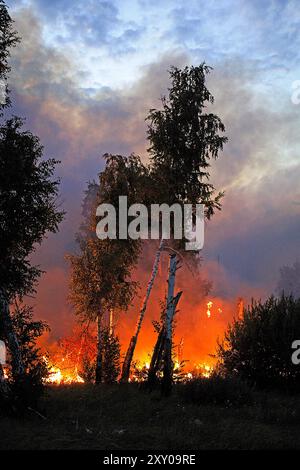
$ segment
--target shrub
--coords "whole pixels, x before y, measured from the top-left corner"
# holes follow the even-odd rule
[[[102,381],[107,384],[116,383],[120,372],[120,345],[119,338],[110,334],[108,329],[104,329],[102,333]]]
[[[293,364],[291,358],[293,341],[300,338],[300,299],[295,299],[291,296],[287,297],[283,295],[280,299],[271,296],[265,303],[260,302],[253,302],[251,306],[245,309],[243,319],[234,321],[227,329],[223,342],[218,344],[217,355],[219,362],[219,368],[225,376],[234,377],[245,379],[249,382],[263,388],[275,388],[284,389],[288,391],[300,389],[300,367]]]
[[[41,321],[35,321],[33,318],[33,311],[32,307],[26,305],[22,306],[16,302],[15,307],[12,313],[12,322],[19,344],[25,371],[24,375],[18,377],[14,376],[13,372],[10,365],[10,357],[8,354],[8,366],[6,370],[8,377],[6,382],[7,390],[6,396],[2,403],[4,407],[14,411],[21,412],[29,406],[36,407],[39,399],[44,391],[44,381],[48,376],[48,368],[39,348],[36,344],[37,339],[49,328],[47,324]]]

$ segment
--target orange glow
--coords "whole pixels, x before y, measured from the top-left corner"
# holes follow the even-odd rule
[[[241,314],[244,303],[237,295],[233,298],[229,298],[213,295],[213,290],[209,291],[206,280],[202,276],[215,278],[219,291],[228,292],[228,286],[222,276],[220,281],[218,277],[218,266],[210,273],[203,272],[201,276],[192,274],[183,262],[183,267],[177,272],[175,292],[183,291],[175,317],[175,323],[174,336],[175,370],[181,370],[187,380],[195,376],[210,377],[217,360],[214,357],[218,337],[221,341],[228,324]],[[48,343],[41,346],[48,352],[52,368],[52,378],[48,383],[70,383],[83,381],[82,374],[83,359],[87,357],[91,360],[95,360],[96,352],[96,332],[95,327],[91,322],[88,334],[82,334],[81,327],[76,327],[69,336],[57,342]],[[152,292],[133,358],[137,375],[130,378],[135,380],[146,372],[149,367],[154,346],[157,339],[157,332],[153,325],[153,321],[159,322],[161,318],[161,304],[166,297],[169,255],[164,253],[161,260],[160,267]],[[149,277],[155,252],[154,247],[146,247],[142,262],[135,274],[134,279],[139,281],[141,288],[128,312],[114,312],[115,334],[119,337],[121,348],[121,359],[124,358],[128,345],[134,331],[141,302]],[[244,287],[243,292],[248,297],[255,296],[257,292],[247,291]]]
[[[58,385],[65,384],[80,383],[84,383],[84,382],[83,378],[79,375],[77,370],[75,366],[74,371],[71,371],[73,372],[61,370],[60,368],[50,364],[48,359],[45,356],[44,359],[46,362],[49,368],[49,375],[47,379],[46,378],[45,383]],[[62,358],[62,362],[64,362],[64,358]]]

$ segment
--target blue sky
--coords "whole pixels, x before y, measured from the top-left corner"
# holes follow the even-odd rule
[[[28,6],[40,20],[44,43],[64,52],[74,60],[75,66],[84,76],[81,84],[88,87],[118,87],[130,84],[141,77],[143,68],[156,60],[160,55],[173,51],[187,53],[193,61],[206,61],[215,65],[235,57],[254,63],[259,71],[263,71],[266,82],[293,78],[293,74],[299,69],[300,38],[298,33],[300,24],[300,8],[297,0],[254,0],[166,1],[158,2],[139,0],[104,1],[96,0],[21,0],[17,2],[9,2],[12,8],[18,10]]]
[[[196,65],[203,61],[214,67],[207,83],[216,99],[213,109],[223,120],[229,140],[220,158],[211,169],[212,181],[217,188],[226,192],[223,209],[207,227],[203,254],[205,261],[219,259],[232,285],[229,295],[239,295],[244,284],[254,288],[261,285],[268,294],[275,287],[280,265],[291,263],[300,256],[300,169],[299,152],[300,106],[291,102],[293,81],[300,80],[300,5],[298,0],[248,0],[166,1],[124,0],[104,2],[99,0],[9,0],[10,11],[23,41],[13,52],[10,81],[13,100],[13,112],[27,118],[26,125],[41,138],[47,156],[54,156],[62,161],[58,172],[62,178],[62,199],[68,214],[59,235],[49,238],[38,253],[38,259],[49,274],[52,284],[67,285],[67,270],[63,255],[74,248],[74,234],[78,227],[82,194],[87,181],[96,177],[102,166],[101,155],[106,152],[128,154],[136,152],[146,159],[145,117],[149,108],[159,106],[159,97],[167,91],[169,83],[167,71],[171,65]],[[64,309],[65,300],[62,294],[58,308]],[[41,290],[48,281],[46,276],[41,282]]]

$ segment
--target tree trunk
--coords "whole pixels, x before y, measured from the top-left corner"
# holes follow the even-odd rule
[[[8,396],[9,392],[9,386],[7,381],[4,376],[4,372],[1,362],[0,365],[0,396],[1,398],[5,398]]]
[[[163,375],[162,384],[162,393],[167,396],[171,393],[173,377],[172,376],[173,369],[172,356],[172,325],[174,306],[174,298],[175,278],[177,263],[176,255],[171,253],[170,258],[169,267],[168,290],[166,311],[165,320],[165,330],[164,359]]]
[[[95,381],[96,385],[101,384],[102,380],[102,348],[102,339],[101,322],[101,318],[99,314],[97,317],[97,351],[96,366],[95,377]]]
[[[130,374],[130,369],[132,360],[138,337],[146,310],[151,291],[158,271],[159,264],[161,253],[164,247],[164,241],[165,240],[161,239],[159,247],[156,254],[154,262],[150,279],[148,283],[146,294],[141,307],[136,327],[135,333],[132,337],[129,344],[123,364],[121,378],[121,382],[126,383],[128,382]]]
[[[167,347],[166,338],[166,330],[164,325],[160,331],[154,349],[148,373],[147,385],[150,391],[157,385],[158,381],[157,373],[160,369],[162,363],[163,363],[165,356],[165,351]],[[182,294],[182,290],[174,297],[173,302],[172,316],[171,321],[173,322],[174,315],[178,303]]]
[[[148,373],[147,385],[150,390],[151,390],[156,387],[157,381],[157,373],[160,367],[161,361],[162,361],[164,342],[165,344],[165,329],[166,328],[162,327],[158,335],[158,337],[154,348]]]
[[[0,289],[0,319],[2,323],[3,330],[4,336],[6,339],[9,350],[11,355],[12,363],[12,374],[14,379],[18,378],[24,374],[24,367],[22,359],[21,351],[17,336],[14,330],[12,320],[10,314],[8,301],[2,289]]]
[[[4,373],[4,372],[1,362],[0,365],[0,387],[5,380]]]
[[[109,311],[109,336],[112,337],[114,332],[113,317],[113,312],[114,314],[112,307]]]

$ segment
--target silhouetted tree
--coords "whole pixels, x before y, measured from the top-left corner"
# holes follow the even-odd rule
[[[207,112],[207,105],[212,104],[214,100],[205,83],[206,77],[211,68],[203,63],[197,67],[186,67],[182,70],[175,67],[171,68],[170,74],[171,82],[168,98],[162,97],[162,110],[151,109],[147,117],[148,124],[148,139],[150,143],[149,151],[151,160],[152,202],[166,203],[170,206],[175,203],[182,205],[186,203],[193,204],[202,203],[205,207],[205,214],[208,219],[213,215],[215,209],[220,209],[220,200],[224,193],[215,194],[215,190],[212,184],[208,182],[209,176],[210,159],[216,159],[228,138],[221,135],[225,130],[224,124],[217,115]],[[141,325],[157,271],[160,255],[165,247],[163,238],[157,252],[147,290],[145,301],[140,311],[137,332],[131,339],[123,366],[122,377],[123,381],[127,381],[129,377],[130,366]],[[199,259],[195,253],[183,251],[184,238],[180,241],[173,238],[167,244],[199,264]],[[168,356],[169,363],[165,369],[171,371],[171,346]],[[164,329],[168,330],[167,323]],[[168,322],[168,314],[165,321]]]
[[[38,400],[44,391],[44,381],[48,376],[48,367],[40,349],[37,344],[37,341],[45,332],[50,330],[48,324],[42,321],[33,319],[33,307],[26,305],[21,305],[16,301],[11,315],[13,327],[17,337],[20,347],[22,360],[25,372],[23,377],[16,381],[13,380],[13,376],[9,367],[8,371],[9,376],[8,379],[12,384],[12,401],[14,406],[23,408],[28,405],[37,406]]]
[[[43,160],[43,149],[38,138],[27,131],[22,131],[22,120],[13,117],[0,127],[0,208],[1,219],[0,234],[0,303],[2,328],[9,348],[13,358],[13,370],[17,376],[22,374],[24,370],[17,340],[9,312],[9,303],[17,296],[22,296],[34,291],[34,285],[41,272],[40,268],[30,264],[29,258],[43,239],[47,231],[56,232],[59,224],[63,217],[63,212],[58,209],[57,202],[59,180],[53,178],[56,163],[55,159]]]
[[[13,21],[8,12],[7,6],[3,0],[0,0],[0,116],[2,115],[3,109],[10,104],[9,94],[8,93],[9,91],[7,85],[7,76],[10,70],[10,67],[8,62],[10,54],[10,49],[15,46],[20,40],[16,32],[13,28]]]
[[[59,181],[53,178],[54,170],[57,162],[53,159],[43,160],[43,149],[38,138],[27,131],[22,131],[23,121],[19,118],[15,117],[0,124],[0,242],[1,249],[0,256],[0,326],[12,357],[12,372],[16,380],[24,374],[25,369],[18,340],[9,310],[9,304],[16,296],[20,297],[34,291],[34,285],[41,272],[40,268],[30,264],[29,257],[35,251],[36,247],[43,239],[47,231],[56,232],[59,224],[63,217],[63,212],[58,210],[57,201]],[[0,79],[6,83],[7,75],[10,69],[8,61],[10,53],[10,48],[16,45],[19,39],[12,27],[13,22],[8,13],[5,3],[0,0]],[[7,98],[0,106],[0,117],[4,107],[9,105],[11,101]]]
[[[120,343],[118,337],[110,334],[109,328],[104,328],[102,331],[101,347],[103,352],[102,368],[103,380],[104,383],[109,384],[116,383],[120,372]]]
[[[209,169],[212,159],[216,159],[223,146],[227,142],[227,138],[221,135],[225,130],[225,126],[217,115],[207,111],[208,105],[213,105],[214,99],[206,86],[206,76],[212,69],[204,63],[199,66],[186,67],[181,70],[175,67],[170,69],[171,86],[168,97],[162,97],[162,110],[151,109],[147,118],[148,124],[148,139],[150,143],[149,151],[151,159],[153,180],[157,182],[157,189],[160,201],[170,204],[176,203],[204,204],[206,208],[206,215],[209,219],[216,209],[220,209],[220,200],[224,193],[219,192],[215,197],[215,189],[209,181]]]
[[[261,387],[276,388],[276,387],[287,388],[297,387],[299,390],[300,382],[300,371],[299,366],[294,365],[291,357],[293,352],[292,343],[300,337],[300,300],[290,297],[282,296],[279,300],[272,296],[264,302],[253,302],[251,306],[244,310],[244,317],[235,321],[228,327],[223,341],[218,343],[217,355],[219,362],[219,368],[225,376],[235,376],[248,381]]]
[[[97,222],[96,207],[102,203],[109,203],[118,209],[119,195],[128,196],[128,205],[141,201],[138,198],[145,189],[144,181],[147,177],[147,169],[141,163],[139,158],[133,155],[127,158],[117,155],[105,155],[106,166],[99,176],[98,190],[96,190],[95,183],[90,183],[83,205],[84,213],[84,220],[77,238],[79,247],[79,254],[69,256],[71,266],[70,299],[74,306],[77,314],[84,321],[90,320],[98,322],[98,342],[96,368],[96,384],[104,380],[103,371],[103,358],[102,335],[104,328],[104,318],[110,310],[126,310],[131,303],[137,288],[137,283],[131,280],[131,273],[138,260],[141,244],[140,240],[124,239],[108,239],[101,240],[96,237],[96,226]]]
[[[12,29],[13,22],[8,12],[7,7],[3,0],[0,0],[0,118],[2,117],[4,108],[9,105],[9,101],[7,83],[7,75],[10,70],[8,59],[10,55],[10,48],[15,46],[19,40],[17,33]],[[4,372],[0,363],[0,391],[6,394],[8,389],[7,385],[4,380]],[[0,303],[0,308],[7,308],[7,306]]]

